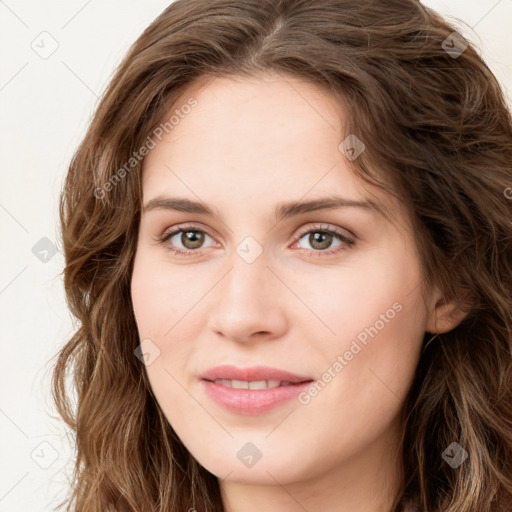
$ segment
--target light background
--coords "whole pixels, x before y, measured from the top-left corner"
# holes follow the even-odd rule
[[[66,306],[60,274],[65,260],[60,251],[43,263],[31,249],[45,236],[60,249],[57,198],[71,157],[83,135],[100,95],[113,71],[131,44],[143,30],[170,2],[162,0],[150,0],[135,2],[84,0],[17,2],[13,0],[0,1],[0,129],[1,159],[0,218],[2,245],[0,253],[0,306],[2,341],[0,364],[0,512],[49,511],[68,491],[64,469],[72,466],[72,453],[64,424],[48,416],[52,409],[49,390],[52,357],[73,332],[73,323]],[[446,16],[455,16],[470,25],[456,24],[465,37],[476,43],[489,66],[501,82],[512,107],[512,0],[430,0],[423,3]],[[52,44],[59,46],[52,55],[43,60],[33,48],[39,46],[39,52],[50,49]],[[40,35],[44,30],[52,36]]]

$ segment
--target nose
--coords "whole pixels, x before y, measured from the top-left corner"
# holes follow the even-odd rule
[[[252,263],[248,263],[235,254],[231,267],[214,289],[213,304],[208,324],[209,329],[217,335],[238,343],[243,343],[280,338],[288,327],[285,304],[287,291],[285,286],[275,274],[267,265],[267,260],[262,256]]]

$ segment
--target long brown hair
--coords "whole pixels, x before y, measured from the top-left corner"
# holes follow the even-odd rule
[[[194,459],[173,431],[152,394],[144,367],[134,354],[139,342],[130,296],[130,281],[140,219],[142,154],[168,110],[196,78],[223,76],[256,76],[268,71],[303,78],[338,96],[348,114],[344,137],[354,133],[367,149],[349,164],[359,176],[395,195],[406,205],[414,225],[425,283],[441,287],[447,300],[456,299],[469,313],[456,328],[431,340],[432,333],[425,333],[425,345],[403,413],[403,488],[392,509],[399,512],[412,502],[425,512],[504,512],[512,507],[512,151],[512,120],[501,87],[472,44],[466,46],[449,22],[414,0],[177,0],[162,12],[131,47],[105,91],[86,134],[71,162],[61,197],[60,216],[65,257],[64,282],[69,308],[79,322],[77,331],[58,354],[51,387],[58,412],[76,435],[76,462],[67,510],[82,512],[184,512],[193,507],[198,512],[223,511],[218,480]],[[469,456],[456,470],[445,462],[441,454],[456,441]],[[77,404],[65,384],[71,376]]]

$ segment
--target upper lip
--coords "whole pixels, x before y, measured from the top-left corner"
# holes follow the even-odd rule
[[[226,379],[246,381],[277,380],[283,382],[299,383],[303,382],[312,381],[311,377],[295,374],[281,369],[263,366],[257,366],[245,368],[241,368],[229,365],[221,365],[209,369],[200,375],[201,379],[212,381],[219,379]]]

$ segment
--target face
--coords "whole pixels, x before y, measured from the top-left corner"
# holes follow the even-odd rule
[[[316,86],[292,77],[268,75],[262,79],[222,78],[194,83],[173,108],[185,113],[146,156],[143,168],[143,211],[131,284],[134,312],[142,345],[148,355],[145,367],[153,392],[173,429],[193,456],[211,473],[234,482],[267,484],[300,482],[334,472],[355,461],[368,461],[397,433],[397,417],[413,378],[426,325],[427,311],[422,299],[420,264],[408,218],[396,202],[359,181],[349,167],[348,153],[342,151],[340,124],[345,114],[336,100]],[[319,209],[285,208],[288,203],[316,201],[333,195],[358,204]],[[201,378],[208,370],[226,364],[241,370],[222,370],[207,377],[229,379],[212,383]],[[175,198],[206,205],[214,214],[191,207],[191,203],[172,203]],[[287,384],[293,377],[253,367],[264,367],[289,372],[301,383]],[[392,224],[373,205],[384,204],[395,220]],[[278,381],[277,388],[257,389],[270,384],[248,381]],[[331,205],[326,199],[319,206]]]

